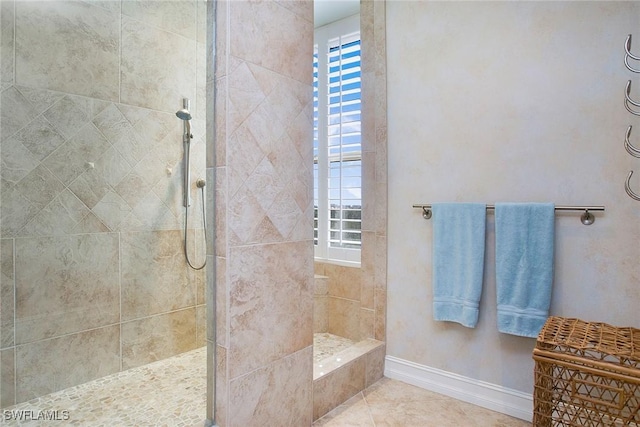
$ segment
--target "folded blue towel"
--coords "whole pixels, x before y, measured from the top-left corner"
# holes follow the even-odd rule
[[[500,332],[521,336],[536,338],[548,317],[553,277],[555,207],[550,203],[497,203],[495,207],[496,262],[496,276],[498,327]]]
[[[474,203],[437,203],[432,206],[433,218],[433,316],[435,320],[456,322],[471,328],[476,326],[478,319],[479,303],[482,290],[485,244],[486,205]]]

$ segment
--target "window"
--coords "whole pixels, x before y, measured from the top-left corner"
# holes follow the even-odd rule
[[[355,15],[319,28],[315,32],[314,71],[314,237],[316,258],[346,262],[360,262],[361,226],[361,83],[359,15]]]

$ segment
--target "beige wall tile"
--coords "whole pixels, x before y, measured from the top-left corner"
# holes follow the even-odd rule
[[[81,235],[17,239],[15,246],[16,290],[16,343],[21,344],[116,323],[119,319],[119,294],[118,271],[119,267],[118,238],[113,234]]]
[[[109,230],[106,225],[99,220],[93,213],[89,213],[81,222],[77,224],[77,225],[72,232],[75,234],[96,233],[108,232]]]
[[[20,92],[31,104],[35,110],[36,115],[44,112],[50,108],[59,101],[66,96],[63,92],[52,91],[44,89],[24,86],[17,86],[17,88]],[[103,101],[93,100],[97,103]]]
[[[313,419],[316,420],[328,412],[364,389],[365,383],[366,364],[364,358],[358,358],[352,362],[314,381],[313,386]]]
[[[14,187],[15,189],[38,210],[42,209],[64,190],[63,184],[55,178],[47,168],[41,164],[32,171]]]
[[[14,346],[14,315],[15,311],[14,304],[15,287],[14,274],[14,239],[0,239],[0,334],[0,349]]]
[[[64,143],[65,139],[42,116],[38,116],[18,132],[12,136],[7,138],[3,138],[2,145],[2,169],[0,172],[3,179],[14,184],[17,183],[38,166],[40,161],[50,154],[59,146]]]
[[[193,39],[196,37],[196,27],[193,23],[196,18],[196,4],[201,2],[197,2],[193,0],[181,1],[174,1],[152,2],[141,0],[131,0],[122,4],[122,14],[153,27],[184,36]]]
[[[227,121],[222,119],[227,117],[228,105],[228,77],[221,77],[209,86],[214,88],[216,94],[214,104],[215,117],[213,126],[214,130],[214,136],[213,147],[208,152],[207,160],[208,164],[217,167],[223,167],[227,165]]]
[[[371,309],[361,307],[359,315],[360,327],[360,339],[374,338],[375,334],[375,311]]]
[[[112,104],[93,119],[94,124],[111,144],[112,144],[127,161],[131,167],[135,166],[144,156],[150,148],[145,142],[145,140],[139,137],[130,121],[126,118],[115,104]]]
[[[229,2],[230,16],[229,30],[231,34],[230,54],[240,58],[245,58],[251,62],[302,82],[307,82],[312,74],[312,62],[303,65],[296,58],[312,58],[313,35],[309,29],[310,22],[298,14],[293,13],[275,2],[259,2],[246,4]],[[312,2],[304,2],[300,7],[311,14]],[[273,50],[274,44],[280,47]],[[270,37],[263,37],[266,33]]]
[[[61,235],[70,234],[84,219],[90,212],[86,205],[79,200],[70,190],[66,189],[57,196],[28,223],[27,223],[20,233],[24,236],[34,236]]]
[[[206,345],[207,328],[206,321],[206,307],[203,305],[197,305],[196,308],[196,347],[200,347]]]
[[[191,262],[197,267],[201,266],[207,262],[207,255],[205,250],[204,233],[203,229],[196,229],[194,230],[190,228],[188,232],[189,238],[188,246],[196,248],[188,250]],[[196,305],[201,305],[205,304],[206,280],[205,269],[193,271],[194,278],[192,282],[195,286],[196,298]],[[197,213],[199,217],[202,215],[201,211]],[[201,226],[200,220],[197,225]]]
[[[39,212],[38,206],[30,202],[23,194],[22,188],[17,188],[12,186],[5,181],[0,184],[2,187],[0,194],[0,215],[2,219],[0,222],[0,229],[3,237],[11,237],[16,236],[25,224]]]
[[[44,112],[45,118],[67,139],[74,136],[96,115],[113,104],[93,98],[75,96],[67,94],[55,103]]]
[[[320,275],[324,276],[325,274],[325,268],[326,264],[321,262],[318,262],[314,261],[314,272],[316,275]]]
[[[10,406],[16,403],[15,396],[15,347],[0,350],[0,408]]]
[[[114,187],[118,185],[131,169],[131,167],[115,147],[110,147],[106,151],[94,164],[94,168],[89,168],[70,184],[69,188],[87,207],[91,209]]]
[[[2,145],[2,155],[0,176],[6,181],[14,184],[18,182],[39,165],[37,158],[21,143],[15,138],[8,138]]]
[[[365,359],[366,367],[365,384],[365,388],[368,388],[382,378],[384,374],[384,368],[386,351],[386,347],[383,345],[366,354]]]
[[[328,307],[328,297],[319,295],[314,295],[313,316],[314,323],[314,327],[313,332],[315,333],[328,332],[329,328],[328,326],[329,322]]]
[[[132,209],[121,196],[119,196],[114,190],[108,190],[106,194],[103,197],[92,209],[93,214],[112,231],[120,231],[124,221],[129,219]]]
[[[0,5],[0,22],[1,26],[0,53],[0,90],[3,90],[14,83],[14,33],[15,29],[14,24],[14,12],[15,0],[3,1]]]
[[[360,339],[360,305],[359,301],[350,300],[333,297],[329,297],[328,301],[329,309],[329,333],[330,333],[357,341]]]
[[[314,295],[320,295],[329,296],[329,276],[320,275],[316,273],[314,276]]]
[[[211,284],[215,287],[216,309],[215,318],[216,338],[216,343],[221,346],[228,347],[228,338],[230,329],[229,324],[229,291],[227,275],[227,259],[223,257],[215,257],[215,282]],[[215,337],[207,337],[212,340]]]
[[[193,107],[193,116],[202,119],[206,119],[207,101],[206,91],[207,89],[207,69],[206,67],[209,62],[207,56],[206,43],[198,42],[197,45],[196,66],[196,89]],[[206,8],[206,2],[198,2],[199,7]]]
[[[2,128],[2,141],[13,135],[31,121],[38,112],[34,108],[32,104],[12,85],[6,89],[2,90],[0,98],[0,105],[3,109],[0,112],[0,125]]]
[[[386,324],[387,314],[387,291],[380,289],[381,290],[375,289],[375,305],[374,334],[373,338],[377,340],[386,342],[387,338],[387,328]]]
[[[120,329],[118,325],[106,327],[36,342],[16,347],[16,401],[21,402],[113,373],[118,371],[120,367]]]
[[[126,17],[122,17],[122,57],[120,96],[123,103],[170,112],[177,111],[181,106],[182,98],[186,97],[195,100],[196,81],[195,66],[195,50],[192,42],[185,38],[141,23]]]
[[[216,385],[215,394],[216,398],[214,403],[216,420],[219,425],[230,425],[229,422],[230,401],[229,396],[229,381],[227,355],[227,347],[216,345],[215,368],[215,387]]]
[[[197,348],[196,308],[186,309],[122,323],[122,368],[126,369],[142,365],[159,360]]]
[[[231,381],[229,385],[230,404],[229,409],[230,419],[228,425],[239,426],[262,425],[310,425],[312,421],[312,348],[308,347],[304,349]]]
[[[212,203],[207,203],[206,210],[206,239],[207,237],[205,252],[207,256],[215,256],[215,243],[216,213]],[[207,184],[205,194],[205,199],[208,201],[215,201],[215,194],[216,190],[215,181],[215,168],[211,167],[206,167],[206,178]],[[208,278],[209,273],[207,273]]]
[[[216,255],[226,257],[227,255],[227,204],[226,167],[215,167],[215,207],[216,211],[214,215],[215,227],[215,236],[214,249]]]
[[[89,163],[95,163],[110,147],[109,143],[98,129],[91,124],[87,124],[79,130],[77,134],[56,150],[53,154],[46,158],[43,163],[63,184],[68,185],[90,167]]]
[[[133,232],[121,233],[121,246],[122,260],[121,264],[122,278],[122,320],[128,320],[166,312],[188,307],[195,305],[195,288],[191,281],[195,278],[193,271],[186,265],[183,252],[183,236],[180,230],[173,231]]]
[[[360,292],[362,272],[360,268],[352,267],[348,267],[331,264],[327,264],[325,268],[326,274],[329,278],[329,295],[331,296],[360,301]]]
[[[374,307],[374,296],[375,276],[377,267],[375,263],[376,245],[375,233],[370,231],[362,231],[362,238],[361,263],[361,276],[360,299],[362,307],[373,309]]]
[[[119,18],[118,14],[84,2],[52,2],[38,3],[17,1],[16,6],[16,63],[16,84],[61,91],[114,101],[118,99]]]
[[[50,123],[49,121],[42,116],[38,116],[17,134],[15,136],[15,141],[2,146],[8,148],[12,144],[20,144],[27,148],[34,157],[40,162],[49,155],[58,147],[64,143],[65,139]],[[5,154],[3,152],[3,159]]]
[[[227,263],[230,285],[229,318],[230,326],[229,361],[231,379],[236,377],[308,346],[312,345],[313,315],[312,310],[313,280],[310,275],[312,258],[310,242],[293,242],[281,244],[260,245],[232,248]],[[270,336],[268,340],[260,337]]]
[[[217,358],[215,344],[213,341],[206,340],[206,362],[207,392],[206,401],[207,399],[206,408],[206,418],[212,421],[215,417],[216,394],[217,390],[215,389],[216,383],[215,379],[216,371],[216,364]]]

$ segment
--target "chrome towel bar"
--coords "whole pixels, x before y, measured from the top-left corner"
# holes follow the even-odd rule
[[[580,219],[583,225],[591,225],[595,220],[595,216],[590,212],[597,211],[605,211],[605,206],[561,206],[559,205],[554,207],[556,211],[574,211],[583,212]],[[430,219],[432,217],[431,204],[413,204],[413,208],[421,208],[423,211],[423,217],[426,219]],[[489,211],[493,211],[496,207],[493,205],[486,205],[486,209]]]

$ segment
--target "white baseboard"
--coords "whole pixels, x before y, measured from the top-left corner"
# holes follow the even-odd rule
[[[466,377],[453,373],[433,368],[390,356],[386,356],[384,375],[389,378],[396,379],[421,388],[442,394],[450,397],[524,420],[531,421],[533,412],[533,395]]]

